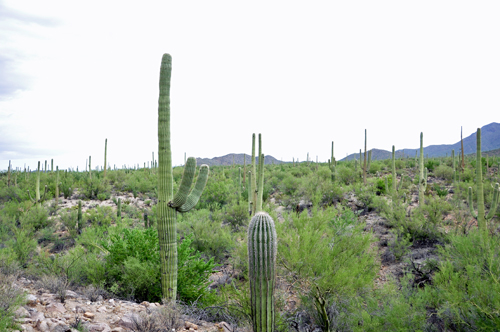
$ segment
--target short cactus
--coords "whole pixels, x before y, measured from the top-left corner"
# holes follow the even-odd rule
[[[274,330],[274,320],[275,316],[274,307],[274,294],[276,270],[277,237],[273,219],[266,212],[258,212],[251,220],[248,229],[248,245],[249,275],[251,299],[251,308],[253,328],[253,332],[270,332]]]

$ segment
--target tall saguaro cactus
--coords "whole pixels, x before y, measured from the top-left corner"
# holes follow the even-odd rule
[[[173,181],[170,136],[170,87],[172,60],[170,54],[163,54],[160,71],[159,90],[158,113],[158,202],[157,206],[158,216],[157,226],[160,246],[161,280],[163,298],[175,301],[177,292],[177,253],[176,224],[177,212],[187,212],[196,205],[207,182],[209,169],[207,165],[201,165],[194,189],[190,190],[196,169],[196,158],[189,157],[184,168],[183,176],[177,194],[173,196]]]
[[[484,197],[483,182],[482,172],[481,137],[481,129],[477,127],[476,139],[477,143],[476,156],[476,182],[477,204],[477,213],[475,213],[473,208],[472,191],[471,187],[468,188],[468,202],[470,210],[471,215],[478,221],[478,226],[484,235],[486,233],[486,221],[492,219],[496,211],[498,205],[499,199],[499,185],[500,184],[496,183],[494,188],[493,199],[490,209],[489,213],[485,215]]]
[[[266,212],[258,212],[251,220],[248,229],[248,245],[249,275],[251,298],[251,308],[253,328],[253,332],[272,332],[274,329],[274,320],[275,316],[274,307],[274,295],[276,268],[277,242],[277,237],[273,219]]]

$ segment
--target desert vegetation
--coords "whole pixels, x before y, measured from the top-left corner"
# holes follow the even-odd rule
[[[305,162],[266,164],[261,135],[257,157],[253,138],[251,159],[247,165],[217,166],[196,168],[194,159],[188,159],[184,168],[163,164],[163,152],[145,168],[91,170],[81,171],[40,168],[34,171],[12,167],[0,174],[0,330],[16,328],[15,310],[24,303],[26,295],[12,287],[12,279],[22,276],[38,281],[41,286],[59,294],[63,303],[65,289],[74,289],[91,295],[153,302],[177,300],[183,313],[208,321],[227,321],[236,329],[253,329],[257,331],[468,331],[500,330],[500,237],[498,201],[499,157],[481,155],[481,133],[478,129],[478,153],[470,156],[450,151],[447,157],[424,158],[422,147],[417,157],[407,155],[383,160],[372,160],[366,147],[360,160],[336,161],[332,142],[330,159],[327,163]],[[175,247],[175,259],[167,253]]]

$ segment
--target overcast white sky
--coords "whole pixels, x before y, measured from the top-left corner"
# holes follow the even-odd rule
[[[338,160],[362,148],[364,143],[364,129],[368,129],[368,148],[392,149],[419,147],[419,132],[424,131],[424,145],[456,143],[463,125],[465,137],[486,124],[499,121],[500,97],[500,2],[496,1],[211,1],[110,1],[0,0],[0,169],[6,169],[10,158],[14,167],[28,165],[35,169],[37,161],[51,160],[61,168],[84,168],[86,159],[91,155],[93,167],[104,163],[104,139],[108,138],[108,159],[110,166],[149,162],[153,150],[157,156],[157,111],[159,68],[163,52],[173,56],[171,99],[173,165],[183,164],[184,155],[210,158],[231,153],[251,153],[251,133],[263,133],[263,153],[288,162],[294,157],[304,161],[307,155],[325,161],[329,158],[331,141],[335,141],[335,154]]]

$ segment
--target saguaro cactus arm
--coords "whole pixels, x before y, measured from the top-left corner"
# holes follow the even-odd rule
[[[186,201],[190,191],[196,169],[196,159],[192,157],[189,157],[185,165],[183,175],[179,189],[175,196],[171,202],[169,202],[169,206],[175,208],[182,206]]]
[[[209,166],[204,164],[205,165],[201,165],[199,174],[198,175],[197,180],[194,187],[189,194],[184,204],[177,208],[177,212],[186,212],[192,209],[198,202],[202,194],[207,182],[208,178],[209,170]]]

